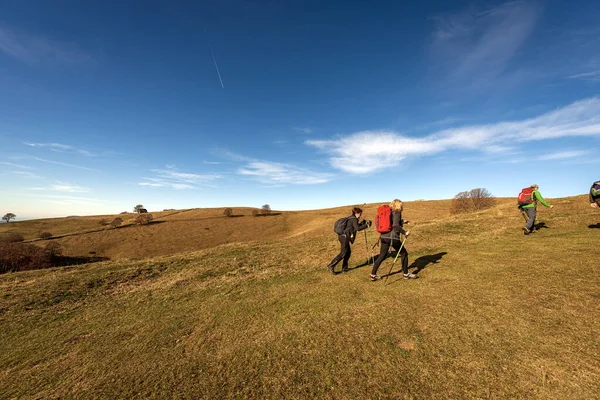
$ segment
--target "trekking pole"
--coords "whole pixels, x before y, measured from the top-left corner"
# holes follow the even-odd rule
[[[373,231],[371,228],[369,231],[370,243],[369,241],[369,246],[372,241],[373,241],[372,234],[373,236]],[[374,246],[372,246],[371,249],[371,257],[373,264],[374,262],[374,251],[373,253]]]
[[[368,256],[369,250],[369,246],[368,241],[367,234],[366,230],[364,230],[365,242],[367,253],[367,260],[366,262],[368,266],[369,262],[369,258]]]
[[[406,236],[402,242],[401,246],[396,255],[389,271],[385,278],[384,284],[387,284],[387,280],[398,258],[406,240]]]

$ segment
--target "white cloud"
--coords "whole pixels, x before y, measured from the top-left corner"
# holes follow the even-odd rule
[[[44,159],[35,157],[33,157],[34,160],[47,163],[64,166],[72,168],[80,169],[85,170],[97,172],[99,172],[99,170],[81,166],[65,163],[54,161]]]
[[[297,184],[302,185],[326,183],[332,179],[334,175],[323,173],[318,173],[314,172],[287,164],[264,161],[253,161],[238,170],[239,174],[252,177],[262,183],[279,185],[286,184]]]
[[[455,14],[439,15],[433,18],[436,25],[433,35],[432,50],[439,59],[438,64],[455,79],[467,79],[473,83],[492,80],[501,75],[506,69],[509,63],[530,34],[541,10],[534,1],[512,1],[487,10],[482,12],[472,9],[464,10]]]
[[[58,42],[44,37],[35,35],[14,29],[0,23],[0,52],[31,65],[44,62],[58,63],[76,63],[85,62],[91,58],[77,49],[71,44]]]
[[[31,172],[25,171],[9,171],[13,174],[16,174],[21,176],[25,178],[41,179],[42,177]]]
[[[576,151],[565,151],[553,153],[537,157],[537,159],[542,161],[547,160],[559,160],[568,159],[585,156],[591,153],[590,151],[584,150],[578,150]]]
[[[68,192],[69,193],[86,193],[91,191],[91,189],[74,185],[64,182],[57,181],[53,184],[47,187],[40,187],[28,188],[28,190],[43,191]]]
[[[309,134],[313,132],[313,129],[308,127],[294,127],[296,128],[292,128],[297,132],[307,134]]]
[[[600,82],[600,70],[596,70],[598,71],[587,72],[569,76],[570,79],[578,79],[596,82]]]
[[[330,163],[334,168],[351,173],[368,173],[398,165],[405,157],[433,154],[451,150],[465,150],[491,152],[509,151],[515,143],[540,140],[546,140],[567,137],[600,135],[600,98],[591,98],[576,102],[557,110],[526,120],[483,125],[475,125],[443,130],[421,138],[407,137],[393,131],[364,131],[330,140],[311,140],[304,142],[308,145],[316,147],[331,155]]]
[[[178,172],[173,165],[167,165],[165,169],[152,169],[151,171],[155,173],[156,177],[144,177],[142,182],[137,184],[141,186],[152,187],[165,187],[175,189],[189,189],[196,188],[199,186],[207,186],[206,183],[222,178],[222,176],[218,174],[201,174]]]
[[[24,169],[32,169],[31,167],[22,165],[9,162],[0,162],[1,165],[5,165],[17,168]]]
[[[38,143],[22,142],[26,145],[32,147],[47,148],[54,152],[71,152],[81,154],[87,156],[95,156],[87,150],[78,148],[73,146],[56,143]]]

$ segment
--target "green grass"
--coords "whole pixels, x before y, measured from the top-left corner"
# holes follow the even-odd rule
[[[193,253],[137,261],[96,263],[85,266],[8,274],[0,277],[0,383],[2,398],[261,398],[324,398],[347,399],[378,398],[592,399],[600,395],[600,280],[597,245],[600,229],[589,229],[600,217],[573,201],[538,215],[549,227],[525,238],[520,231],[520,216],[505,204],[486,212],[417,223],[407,244],[411,259],[446,252],[436,264],[428,264],[419,273],[420,279],[408,282],[395,273],[385,283],[368,281],[369,266],[352,269],[349,273],[331,276],[324,267],[339,249],[334,235],[324,231],[276,241],[226,245]],[[367,256],[362,233],[353,247],[351,267],[363,264]],[[388,273],[390,258],[381,267],[380,274]]]

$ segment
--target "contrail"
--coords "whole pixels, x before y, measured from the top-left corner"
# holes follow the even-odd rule
[[[212,48],[212,47],[209,43],[209,46],[214,64],[220,81],[222,88],[224,88],[224,86],[220,73],[215,57]]]

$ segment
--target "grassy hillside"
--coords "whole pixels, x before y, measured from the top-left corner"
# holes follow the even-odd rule
[[[349,398],[488,398],[591,399],[600,394],[600,275],[598,242],[600,215],[581,196],[554,200],[555,209],[541,209],[537,217],[546,224],[534,235],[524,236],[520,230],[523,223],[511,200],[504,200],[495,208],[475,214],[449,216],[447,202],[415,202],[406,204],[404,219],[414,220],[407,246],[418,280],[406,281],[395,270],[386,283],[368,281],[367,252],[362,232],[354,246],[350,272],[333,276],[324,268],[340,247],[331,228],[336,218],[347,213],[348,207],[259,217],[222,218],[222,210],[192,210],[158,218],[162,223],[59,238],[68,251],[90,251],[85,246],[103,243],[102,252],[112,261],[78,266],[0,275],[0,397],[11,398]],[[372,219],[377,205],[366,205],[366,217]],[[144,257],[144,252],[155,257],[138,260],[117,260],[121,257]],[[391,264],[388,258],[379,273],[386,274]]]

